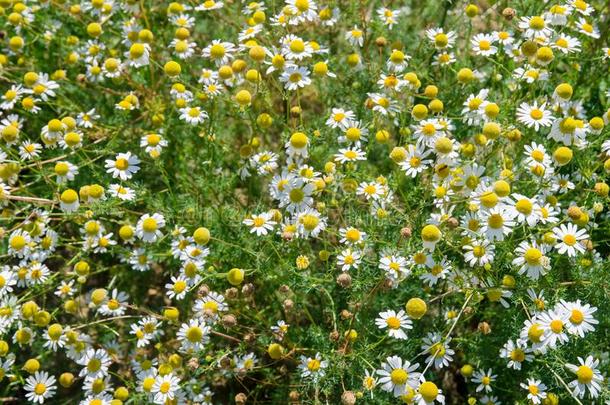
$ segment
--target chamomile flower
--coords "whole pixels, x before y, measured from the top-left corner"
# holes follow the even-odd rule
[[[134,190],[128,187],[117,184],[110,184],[108,191],[110,195],[124,201],[131,201],[135,199],[136,194]]]
[[[7,266],[3,266],[0,271],[0,299],[7,294],[10,294],[13,290],[13,286],[17,285],[17,279],[16,274]]]
[[[257,236],[266,235],[270,230],[271,232],[276,224],[276,222],[271,219],[271,215],[268,213],[262,213],[257,215],[255,214],[249,215],[251,216],[245,219],[242,223],[250,227],[250,233],[256,233]]]
[[[194,107],[185,107],[180,109],[180,119],[184,121],[193,126],[203,123],[207,118],[208,120],[208,115],[206,111],[202,110],[201,107],[196,106]]]
[[[497,376],[493,374],[492,370],[488,369],[487,371],[481,370],[477,370],[473,375],[472,382],[479,384],[476,388],[476,392],[485,391],[483,392],[490,393],[492,390],[492,383],[495,382]]]
[[[215,63],[219,67],[228,63],[232,60],[236,51],[235,45],[229,42],[223,41],[219,39],[215,39],[202,50],[202,56],[209,59]]]
[[[328,362],[322,359],[321,355],[318,353],[313,357],[300,356],[300,361],[299,368],[301,371],[301,376],[304,378],[308,378],[316,381],[325,376],[325,370],[328,366]]]
[[[432,159],[427,158],[433,153],[429,149],[425,149],[424,143],[419,145],[406,145],[406,155],[404,160],[400,162],[400,166],[407,176],[414,178],[419,174],[425,171],[432,163]]]
[[[497,53],[497,47],[493,45],[496,39],[494,35],[490,34],[476,34],[471,40],[471,44],[473,52],[477,55],[484,56],[490,56]]]
[[[332,108],[330,116],[327,120],[325,124],[331,128],[338,128],[344,130],[346,130],[352,121],[356,118],[354,113],[352,111],[341,108]]]
[[[443,339],[441,335],[437,333],[430,332],[423,340],[422,349],[428,356],[425,360],[427,364],[433,364],[436,369],[441,369],[444,367],[448,367],[453,360],[454,350],[448,346],[451,341],[450,337]]]
[[[348,271],[352,269],[357,269],[362,261],[362,255],[360,251],[349,248],[342,250],[337,257],[337,265],[343,272]]]
[[[305,67],[301,67],[293,65],[288,65],[285,69],[280,76],[279,80],[284,83],[284,87],[288,90],[294,91],[300,88],[303,88],[311,84],[310,71]]]
[[[376,370],[376,374],[380,376],[378,381],[383,391],[390,392],[396,397],[403,395],[409,389],[415,390],[419,383],[420,373],[416,371],[420,365],[416,363],[413,364],[397,356],[387,357],[382,364],[380,369]]]
[[[457,36],[455,32],[453,31],[444,32],[443,28],[434,28],[426,30],[425,35],[433,44],[437,49],[450,49],[454,46]]]
[[[524,341],[520,339],[516,339],[515,341],[509,339],[504,345],[500,351],[500,356],[508,360],[507,367],[511,369],[521,370],[522,363],[532,361],[534,357],[531,353],[531,349],[529,349]]]
[[[567,343],[569,339],[569,337],[565,328],[568,317],[566,313],[561,311],[549,310],[549,311],[540,313],[538,317],[538,321],[543,329],[544,331],[544,344],[553,349],[559,345]]]
[[[588,393],[591,398],[597,398],[602,389],[601,384],[603,380],[603,377],[598,369],[600,362],[598,359],[594,359],[591,355],[584,359],[578,356],[578,365],[568,363],[566,366],[570,371],[576,374],[576,379],[567,384],[568,386],[573,389],[573,394],[579,398],[583,398]]]
[[[353,46],[355,46],[362,47],[364,43],[364,31],[360,29],[356,26],[354,26],[351,30],[347,31],[345,37],[348,42]]]
[[[489,263],[493,262],[494,258],[495,251],[495,247],[488,239],[479,240],[474,239],[468,245],[464,245],[463,249],[465,250],[464,256],[464,260],[472,267],[479,266],[484,266]]]
[[[182,324],[177,334],[178,340],[180,341],[182,350],[187,352],[194,351],[201,351],[209,339],[210,327],[196,319],[192,319],[185,323]]]
[[[154,402],[157,404],[165,404],[172,401],[176,397],[176,393],[180,390],[180,379],[171,373],[162,376],[160,375],[156,376],[155,381],[151,389],[151,393],[154,394]]]
[[[158,213],[151,214],[143,214],[138,221],[136,228],[136,235],[145,242],[152,243],[158,240],[162,235],[161,228],[165,227],[165,221],[164,216]]]
[[[552,232],[557,241],[554,247],[561,254],[566,254],[570,257],[574,257],[578,253],[584,253],[585,249],[581,242],[589,238],[589,236],[585,229],[579,229],[575,224],[569,223],[567,224],[561,224],[560,226],[553,228]]]
[[[556,310],[566,314],[567,316],[566,328],[569,333],[577,336],[584,337],[586,333],[595,331],[595,325],[599,323],[599,321],[595,319],[593,315],[598,309],[588,304],[582,304],[579,299],[574,302],[569,302],[564,300],[560,300],[556,307]]]
[[[298,225],[298,232],[300,236],[305,237],[310,237],[308,236],[316,237],[326,228],[327,224],[327,218],[322,216],[318,211],[312,208],[308,208],[298,212],[296,222]]]
[[[122,180],[128,180],[136,173],[140,170],[139,166],[140,162],[139,158],[135,155],[132,155],[131,152],[117,154],[114,160],[105,160],[105,166],[108,173],[112,174],[112,178],[119,178]]]
[[[535,131],[539,131],[542,127],[548,127],[552,125],[552,112],[546,109],[546,103],[539,106],[537,102],[530,104],[524,102],[519,105],[517,112],[517,121],[523,124],[529,128],[534,128]]]
[[[412,322],[406,315],[404,310],[400,310],[397,314],[394,310],[389,310],[384,312],[380,312],[378,317],[375,321],[376,325],[381,329],[387,329],[388,335],[391,337],[401,340],[407,339],[406,329],[412,329]]]
[[[527,383],[521,383],[520,386],[524,389],[528,391],[527,399],[530,400],[532,404],[536,405],[541,404],[543,400],[547,397],[546,389],[546,385],[541,382],[541,380],[537,380],[532,378],[528,378]]]
[[[126,312],[128,303],[129,296],[127,293],[120,291],[115,288],[111,292],[109,297],[105,300],[103,304],[98,307],[97,310],[100,314],[108,316],[121,316]]]
[[[334,157],[335,160],[340,163],[357,162],[357,161],[366,160],[366,154],[360,148],[356,147],[347,148],[339,149],[339,153],[335,154]]]
[[[600,38],[600,32],[598,28],[593,24],[586,19],[582,17],[580,17],[576,24],[577,28],[578,28],[580,33],[584,34],[586,36],[596,39]]]
[[[67,161],[58,161],[54,167],[54,172],[56,176],[56,180],[58,184],[62,184],[74,180],[79,171],[77,166]]]
[[[107,352],[103,349],[98,349],[88,348],[81,358],[76,362],[83,367],[79,374],[80,377],[95,378],[102,378],[108,374],[108,369],[112,361]]]
[[[280,43],[282,44],[282,53],[285,57],[287,59],[291,61],[301,61],[304,59],[309,58],[314,54],[314,50],[310,42],[306,41],[299,37],[295,35],[290,34],[280,39]]]
[[[530,17],[521,17],[518,25],[520,29],[524,31],[524,36],[531,39],[538,38],[548,38],[553,32],[552,28],[549,21],[543,16],[532,16]]]
[[[312,0],[287,0],[287,4],[291,11],[291,15],[295,20],[296,23],[310,22],[314,22],[318,18],[317,11],[317,4]]]
[[[360,245],[367,239],[367,234],[357,228],[353,227],[347,227],[345,228],[340,228],[339,233],[341,237],[340,242],[350,246]]]
[[[481,232],[488,240],[493,241],[497,240],[500,241],[504,240],[506,236],[510,234],[515,224],[512,213],[503,206],[497,206],[487,211],[484,211],[482,217],[482,225]]]
[[[519,274],[523,274],[526,273],[528,277],[534,280],[538,280],[539,277],[545,274],[550,267],[550,259],[545,256],[545,247],[539,245],[534,241],[528,242],[523,240],[515,250],[516,257],[511,263],[519,267]]]
[[[24,388],[26,392],[26,397],[30,402],[42,404],[44,403],[46,399],[54,397],[56,389],[56,378],[45,371],[36,371],[35,373],[27,378],[25,382]]]

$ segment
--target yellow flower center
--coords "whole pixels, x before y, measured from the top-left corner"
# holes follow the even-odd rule
[[[87,370],[91,372],[97,372],[99,369],[100,371],[101,365],[102,365],[100,360],[96,358],[90,359],[87,365]]]
[[[398,385],[403,385],[407,382],[408,378],[408,374],[406,370],[399,368],[392,370],[390,377],[393,384]]]
[[[305,194],[303,190],[299,188],[295,188],[291,190],[290,189],[289,195],[290,201],[294,203],[298,203],[302,202],[305,196]]]
[[[396,317],[389,317],[388,319],[387,317],[386,323],[389,328],[395,330],[400,328],[400,320]]]
[[[535,30],[540,30],[544,28],[545,26],[545,22],[543,18],[539,16],[535,16],[530,19],[529,27]]]
[[[518,349],[514,349],[510,354],[511,361],[512,360],[518,362],[523,362],[525,359],[525,354],[523,350],[516,348]]]
[[[11,248],[17,251],[18,251],[24,248],[26,244],[26,239],[21,235],[16,235],[11,238],[10,243]]]
[[[204,309],[212,312],[215,313],[218,311],[218,304],[214,301],[207,301],[204,305]]]
[[[574,246],[575,245],[577,241],[575,236],[570,234],[568,234],[563,237],[563,241],[566,245],[570,246]]]
[[[570,321],[571,322],[574,324],[578,325],[582,323],[584,320],[584,316],[583,312],[577,309],[573,309],[571,312]]]
[[[526,199],[521,199],[515,204],[515,208],[521,213],[527,215],[531,214],[531,213],[533,209],[533,205],[530,200]]]
[[[160,386],[159,391],[164,394],[168,393],[170,390],[171,386],[169,382],[163,382]]]
[[[145,232],[150,233],[154,232],[158,229],[158,225],[156,220],[153,218],[146,218],[143,222],[142,227]]]
[[[542,257],[542,253],[539,249],[535,248],[531,248],[527,249],[524,254],[524,257],[526,261],[529,265],[539,265]]]
[[[346,233],[346,239],[351,242],[356,242],[360,240],[360,231],[354,228],[350,228]]]
[[[435,45],[440,48],[447,46],[448,42],[448,38],[446,34],[442,33],[438,33],[434,38]]]
[[[47,390],[47,388],[45,384],[43,383],[37,383],[34,388],[34,393],[38,395],[43,395]]]
[[[214,44],[210,49],[210,53],[212,58],[217,59],[224,57],[226,51],[224,46],[221,44]]]
[[[186,333],[186,336],[189,341],[193,343],[198,342],[200,342],[203,336],[203,332],[202,329],[196,326],[191,326],[193,327],[189,327]]]
[[[420,394],[426,402],[430,402],[435,401],[433,400],[437,398],[439,392],[438,387],[432,382],[426,381],[421,384],[419,388],[419,392]]]
[[[579,383],[584,384],[590,384],[593,379],[594,374],[592,369],[589,367],[585,365],[580,365],[576,372],[577,378]]]
[[[504,220],[501,215],[496,213],[497,214],[491,214],[488,219],[488,226],[493,229],[499,229],[503,227],[504,221]]]
[[[115,164],[115,168],[122,171],[126,170],[129,166],[128,160],[124,158],[120,158],[116,160]]]
[[[539,109],[532,109],[532,111],[530,113],[531,118],[535,120],[540,120],[543,116],[543,112]]]
[[[321,366],[321,364],[319,360],[315,359],[312,359],[308,361],[307,366],[310,371],[315,372],[319,370]]]
[[[563,323],[561,320],[557,320],[557,319],[551,321],[549,326],[552,331],[553,332],[557,334],[562,332],[563,330]]]
[[[300,53],[304,52],[305,48],[305,42],[300,39],[296,39],[291,41],[290,46],[290,50],[295,53]]]

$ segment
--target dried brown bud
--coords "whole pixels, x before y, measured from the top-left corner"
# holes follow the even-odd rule
[[[573,219],[579,219],[582,215],[582,211],[579,207],[575,206],[570,206],[567,211],[568,216]]]
[[[387,44],[387,40],[385,37],[381,36],[380,36],[376,38],[375,43],[377,46],[381,48],[386,46]]]
[[[350,391],[344,391],[341,397],[341,404],[344,405],[354,405],[356,402],[356,396],[354,392]]]
[[[193,357],[188,360],[187,365],[191,370],[195,370],[199,368],[199,362],[198,358],[194,357]]]
[[[401,237],[407,239],[411,237],[412,235],[412,229],[409,227],[402,227],[400,231]]]
[[[222,368],[227,369],[231,367],[231,359],[227,356],[225,356],[220,359],[219,363],[221,367]]]
[[[227,289],[225,292],[225,297],[228,299],[233,299],[237,298],[239,291],[235,288],[234,287]]]
[[[352,318],[353,314],[349,311],[344,309],[340,313],[340,315],[343,320],[347,320]]]
[[[509,21],[513,19],[516,15],[516,10],[512,8],[508,7],[502,11],[502,13],[503,17],[507,20]]]
[[[468,306],[464,308],[464,311],[463,311],[465,315],[468,315],[473,313],[473,308],[470,306]]]
[[[256,340],[256,335],[253,333],[247,333],[243,338],[246,343],[251,344],[255,342]]]
[[[225,328],[229,328],[234,327],[237,323],[236,317],[233,315],[229,314],[222,316],[222,323]]]
[[[283,301],[283,306],[286,311],[288,311],[292,310],[294,306],[294,302],[292,300],[288,299],[287,299]]]
[[[204,297],[208,295],[210,291],[209,286],[205,284],[204,284],[199,287],[198,292],[197,292],[199,297]]]
[[[290,391],[289,396],[290,401],[294,402],[298,402],[299,400],[300,395],[299,394],[297,391]]]
[[[281,285],[279,289],[279,292],[283,294],[286,294],[290,292],[290,287],[286,285]]]
[[[254,291],[254,286],[252,283],[248,283],[242,286],[242,294],[244,294],[246,296],[251,296]]]
[[[490,325],[486,322],[479,322],[477,329],[485,335],[491,333],[491,329]]]
[[[284,239],[286,241],[291,241],[293,239],[294,235],[294,233],[292,232],[283,231],[281,235],[282,239]]]
[[[337,341],[339,339],[340,335],[338,331],[334,330],[329,335],[329,339],[332,341]]]
[[[451,217],[447,219],[447,225],[450,229],[454,229],[458,227],[459,226],[459,222],[455,217]]]
[[[337,284],[344,288],[347,288],[351,286],[352,280],[350,275],[346,273],[341,273],[336,279]]]
[[[593,242],[591,240],[587,239],[588,240],[583,240],[582,243],[586,250],[591,251],[593,250]]]
[[[240,393],[235,396],[235,404],[238,405],[245,405],[247,398],[246,394],[242,393]]]
[[[301,107],[297,106],[293,106],[290,110],[290,113],[292,117],[297,118],[301,115],[302,111]]]

